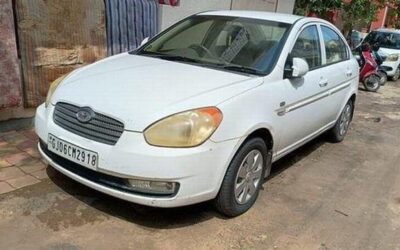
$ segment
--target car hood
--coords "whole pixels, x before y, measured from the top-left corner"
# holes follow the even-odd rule
[[[58,102],[65,102],[77,105],[90,107],[95,111],[109,116],[121,121],[125,124],[125,129],[135,131],[142,131],[152,123],[171,114],[200,107],[215,106],[227,99],[259,85],[263,82],[261,77],[251,76],[213,69],[182,63],[163,60],[154,58],[123,53],[119,55],[107,58],[85,67],[79,69],[70,74],[55,91],[51,101],[53,105]]]

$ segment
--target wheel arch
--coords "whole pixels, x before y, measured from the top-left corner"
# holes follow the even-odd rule
[[[353,107],[353,111],[351,115],[351,121],[353,119],[355,106],[356,98],[357,98],[356,93],[353,93],[349,99],[350,100],[352,101]]]
[[[250,139],[257,137],[262,138],[265,143],[268,149],[268,150],[272,150],[274,145],[274,140],[272,134],[268,129],[264,127],[265,128],[260,128],[256,129],[249,134],[247,136],[243,142],[240,144],[242,145],[247,141]]]
[[[265,143],[270,154],[271,159],[269,160],[272,160],[272,156],[274,145],[274,140],[273,131],[272,129],[265,126],[261,126],[259,125],[255,127],[254,127],[248,131],[237,144],[231,155],[229,160],[227,163],[225,171],[223,176],[225,176],[227,171],[228,171],[229,166],[237,153],[245,144],[247,142],[253,138],[261,138]],[[224,179],[222,177],[218,185],[218,191],[215,195],[217,196],[220,191],[222,183]]]
[[[356,95],[354,92],[351,97],[350,98],[350,99],[353,103],[354,105],[356,100]]]

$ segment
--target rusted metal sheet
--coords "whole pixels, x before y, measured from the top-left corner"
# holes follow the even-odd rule
[[[12,4],[11,0],[0,0],[0,109],[22,106],[22,98],[21,81],[19,65],[17,53],[16,42]]]
[[[29,107],[33,107],[37,106],[44,101],[50,83],[61,75],[69,72],[77,68],[100,59],[106,56],[106,40],[105,11],[104,2],[100,0],[59,0],[55,1],[37,0],[16,0],[17,25],[18,29],[20,54],[21,54],[25,99],[25,106]]]

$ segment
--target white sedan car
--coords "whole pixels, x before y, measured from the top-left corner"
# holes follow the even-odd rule
[[[217,209],[226,216],[235,216],[245,212],[255,203],[261,186],[271,170],[272,163],[324,132],[328,132],[334,142],[343,140],[351,122],[358,85],[358,65],[342,35],[332,24],[319,19],[264,12],[240,11],[211,11],[191,16],[179,22],[144,44],[137,50],[110,57],[74,71],[52,83],[45,103],[38,107],[35,120],[36,132],[40,138],[39,149],[42,156],[51,166],[73,179],[96,190],[131,202],[158,207],[173,207],[187,205],[213,199]]]
[[[387,56],[385,60],[382,65],[387,67],[391,70],[386,71],[387,75],[391,80],[396,81],[400,79],[400,30],[390,29],[379,29],[374,31],[373,31],[367,35],[363,42],[371,44],[371,45],[376,43],[380,46],[379,52]]]

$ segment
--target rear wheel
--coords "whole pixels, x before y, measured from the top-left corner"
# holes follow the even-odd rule
[[[238,151],[230,164],[226,173],[218,195],[215,200],[215,205],[218,211],[223,214],[230,217],[237,216],[245,212],[252,207],[256,200],[264,179],[266,171],[269,173],[271,166],[271,162],[269,158],[270,154],[264,141],[260,138],[252,138],[246,142]]]
[[[363,83],[365,88],[369,91],[373,92],[377,92],[380,86],[380,77],[376,75],[370,75],[365,79]]]
[[[341,114],[334,127],[328,132],[331,140],[333,142],[342,142],[345,137],[348,131],[352,118],[354,109],[354,105],[352,101],[350,99],[345,106]]]

